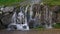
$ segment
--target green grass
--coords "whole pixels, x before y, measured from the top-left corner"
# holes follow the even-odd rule
[[[44,30],[43,26],[38,26],[34,28],[31,29],[36,30]]]
[[[16,3],[24,1],[25,0],[0,0],[0,5],[12,5]]]
[[[60,23],[55,23],[57,24],[53,25],[54,28],[60,28]]]
[[[44,3],[50,5],[60,5],[60,0],[43,0]]]
[[[25,1],[27,0],[0,0],[0,5],[12,5],[19,2]],[[60,5],[60,0],[42,0],[45,4],[52,5]]]

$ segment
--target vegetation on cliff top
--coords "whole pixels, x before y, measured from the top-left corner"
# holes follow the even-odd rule
[[[0,0],[0,5],[12,5],[17,3],[20,2],[25,1],[23,0]]]
[[[43,0],[43,2],[49,5],[60,5],[60,0]]]
[[[0,0],[0,5],[12,5],[19,2],[26,1],[28,0]],[[60,0],[42,0],[43,2],[49,5],[60,5]]]

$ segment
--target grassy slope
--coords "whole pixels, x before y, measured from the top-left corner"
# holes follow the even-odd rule
[[[24,1],[22,0],[0,0],[0,5],[10,5],[20,2]]]
[[[49,5],[60,5],[60,0],[43,0],[44,2],[45,3]]]
[[[9,5],[16,4],[14,3],[25,1],[23,0],[0,0],[0,5]],[[44,2],[45,3],[51,5],[60,5],[60,0],[43,0]]]

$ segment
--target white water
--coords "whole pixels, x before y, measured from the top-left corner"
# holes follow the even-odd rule
[[[33,3],[30,8],[30,21],[32,19],[33,11],[32,12],[33,5]]]
[[[23,12],[21,11],[18,13],[18,16],[16,16],[17,15],[16,12],[14,12],[13,16],[12,16],[12,21],[11,21],[13,23],[9,24],[7,30],[29,30],[29,27],[27,22],[27,17],[26,14],[29,6],[28,6],[25,8],[25,15],[23,14]],[[14,26],[13,25],[15,25],[17,29],[14,29]],[[13,26],[13,29],[12,28],[11,26]],[[21,7],[20,9],[22,9]],[[18,21],[16,22],[16,20]],[[24,16],[25,16],[25,17]],[[16,18],[17,17],[17,18]],[[23,21],[24,20],[24,21]],[[24,22],[24,23],[23,22]],[[23,24],[22,24],[23,23]]]
[[[22,20],[21,18],[23,18],[24,18],[24,23],[22,24],[17,24],[17,30],[29,30],[29,27],[27,21],[27,17],[26,16],[27,10],[29,6],[28,5],[25,9],[25,18],[23,13],[22,12],[22,10],[18,15],[23,16],[21,17],[20,17],[20,21],[21,19],[20,23]],[[25,27],[27,28],[22,28]]]
[[[14,13],[11,20],[12,23],[16,23],[16,16],[17,18],[16,13],[15,11]]]
[[[25,17],[25,24],[23,26],[25,25],[27,28],[23,30],[29,30],[29,28],[27,20],[27,16],[26,15]],[[27,13],[27,12],[29,5],[27,5],[25,11],[25,16]]]
[[[22,24],[24,17],[24,15],[22,11],[20,13],[19,11],[17,18],[17,22]]]

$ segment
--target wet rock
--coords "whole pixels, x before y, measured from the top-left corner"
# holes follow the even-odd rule
[[[50,7],[52,11],[59,11],[60,10],[60,6],[54,6]]]
[[[7,24],[11,23],[12,14],[3,14],[1,20],[3,24],[3,25],[7,25]]]
[[[1,7],[0,10],[4,12],[12,12],[14,9],[14,7]]]

